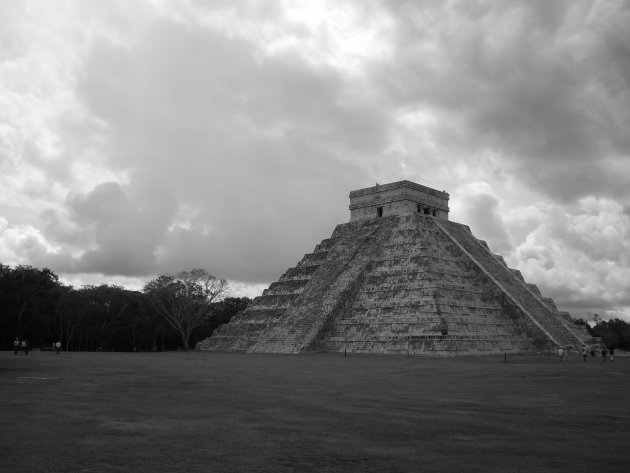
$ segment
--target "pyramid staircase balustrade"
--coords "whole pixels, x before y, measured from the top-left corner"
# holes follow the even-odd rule
[[[506,267],[489,252],[486,246],[482,244],[462,225],[452,222],[439,222],[435,222],[471,259],[517,306],[520,310],[530,318],[540,330],[544,332],[550,340],[557,346],[572,345],[576,343],[583,344],[584,340],[578,336],[557,317],[556,313],[541,300],[524,281],[520,272]]]

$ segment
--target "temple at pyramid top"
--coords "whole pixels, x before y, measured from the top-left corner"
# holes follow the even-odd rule
[[[396,182],[350,191],[350,207],[351,215],[350,222],[382,217],[418,214],[433,216],[448,221],[449,206],[448,208],[449,194],[410,181],[404,180]]]

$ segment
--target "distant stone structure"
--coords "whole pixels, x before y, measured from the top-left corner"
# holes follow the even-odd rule
[[[351,217],[350,222],[378,217],[385,217],[394,215],[403,216],[417,214],[428,215],[447,220],[449,209],[448,204],[449,196],[446,192],[442,192],[408,181],[402,181],[353,191],[350,194],[350,205]]]
[[[508,268],[502,257],[491,252],[485,242],[475,238],[468,227],[448,220],[448,194],[408,181],[401,181],[350,192],[350,222],[336,227],[331,237],[322,241],[294,267],[287,271],[229,323],[218,328],[212,336],[196,345],[199,350],[293,353],[324,351],[448,356],[539,351],[550,347],[587,345],[595,342],[582,326],[576,326],[569,314],[558,310],[552,299],[543,297],[535,285],[526,283],[518,270]]]

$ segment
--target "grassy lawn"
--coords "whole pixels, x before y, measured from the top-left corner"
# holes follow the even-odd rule
[[[575,355],[563,364],[545,355],[511,356],[505,364],[502,357],[441,359],[325,354],[290,356],[198,353],[61,353],[35,351],[27,356],[0,351],[0,470],[10,472],[190,472],[589,472],[628,471],[630,441],[630,357],[617,357],[613,363],[591,358],[586,364]]]

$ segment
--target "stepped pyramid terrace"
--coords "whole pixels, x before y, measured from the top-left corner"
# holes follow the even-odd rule
[[[502,257],[492,253],[485,242],[474,237],[468,226],[448,220],[448,194],[408,181],[401,181],[350,192],[350,221],[335,228],[330,238],[323,240],[294,267],[290,268],[243,311],[196,346],[201,350],[294,354],[315,351],[351,352],[445,356],[541,351],[551,347],[589,345],[595,343],[583,326],[576,326],[568,313],[559,310],[552,299],[544,297],[535,285],[526,282],[519,271],[508,267]]]

